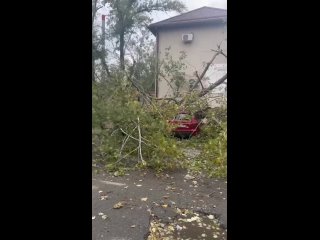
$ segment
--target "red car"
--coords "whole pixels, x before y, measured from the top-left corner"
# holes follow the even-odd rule
[[[184,137],[189,137],[197,135],[200,131],[200,127],[201,121],[197,119],[193,116],[190,114],[186,112],[181,112],[172,120],[168,122],[176,127],[173,130],[173,132],[175,136]]]

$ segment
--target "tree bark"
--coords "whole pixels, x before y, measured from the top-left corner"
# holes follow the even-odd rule
[[[201,97],[205,95],[209,92],[223,83],[224,83],[224,82],[227,78],[227,73],[217,81],[209,86],[209,87],[201,91],[198,96]]]
[[[198,80],[191,89],[191,91],[195,89],[197,87],[198,83],[200,83],[202,87],[203,90],[202,80],[208,70],[210,66],[218,55],[222,52],[220,51],[218,51],[206,65],[203,71],[199,77],[198,72],[196,72],[196,75]]]

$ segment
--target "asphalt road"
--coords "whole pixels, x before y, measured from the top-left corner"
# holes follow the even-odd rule
[[[146,171],[134,171],[125,176],[115,177],[110,174],[103,174],[93,175],[92,184],[92,240],[141,240],[146,239],[149,233],[149,225],[151,218],[151,212],[164,222],[169,221],[175,216],[174,208],[188,209],[205,214],[212,214],[217,217],[223,227],[227,229],[227,182],[220,180],[202,178],[198,178],[186,180],[185,177],[187,173],[183,171],[168,173],[157,177],[155,173]],[[119,202],[124,205],[117,209],[112,208]],[[165,208],[158,207],[162,205],[169,206]]]

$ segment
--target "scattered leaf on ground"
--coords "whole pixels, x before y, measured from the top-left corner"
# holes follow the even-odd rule
[[[174,227],[170,225],[169,227],[168,225],[168,229],[171,231],[174,231]]]
[[[113,207],[115,209],[119,209],[123,207],[124,206],[124,202],[120,202],[116,203]]]
[[[141,198],[141,201],[147,201],[148,198]]]
[[[191,180],[195,178],[195,177],[188,174],[184,177],[184,179],[189,180]]]
[[[100,200],[104,200],[108,199],[108,196],[106,194],[105,196],[101,196],[100,199]]]
[[[94,220],[96,217],[97,216],[92,216],[92,220]]]

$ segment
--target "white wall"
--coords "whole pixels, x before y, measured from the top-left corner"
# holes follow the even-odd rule
[[[180,55],[180,51],[183,51],[188,55],[184,61],[187,65],[186,76],[187,79],[196,79],[193,72],[198,71],[199,75],[204,68],[204,63],[209,61],[215,53],[210,49],[217,49],[217,45],[222,41],[221,47],[227,55],[227,41],[226,43],[227,34],[226,27],[222,25],[218,26],[199,26],[161,30],[159,33],[159,60],[164,60],[165,48],[171,47],[170,54],[176,61]],[[160,76],[158,84],[158,98],[168,97],[172,94],[167,83]],[[187,34],[192,32],[194,36],[192,43],[184,43],[181,38],[182,34]],[[228,62],[224,56],[219,55],[214,62],[216,64]],[[212,75],[209,71],[208,75]]]

